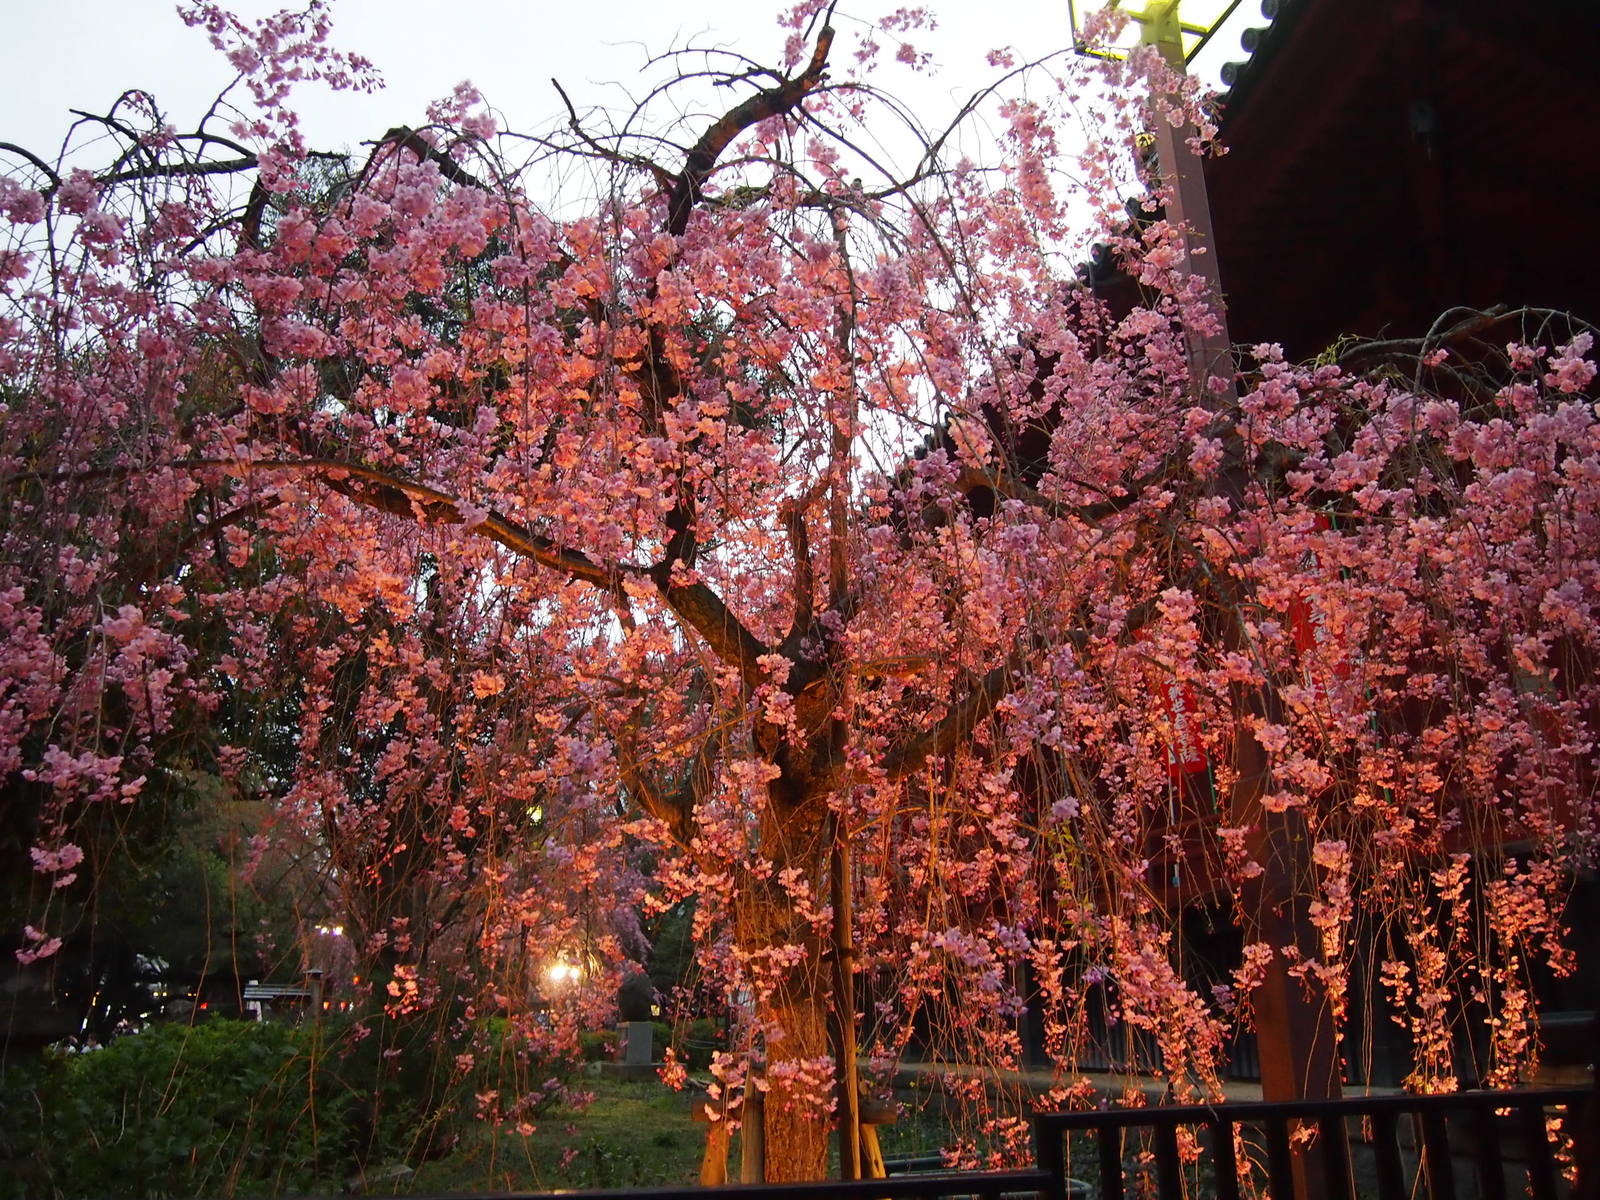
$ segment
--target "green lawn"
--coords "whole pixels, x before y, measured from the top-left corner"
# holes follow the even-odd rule
[[[545,1114],[531,1135],[485,1126],[472,1132],[465,1144],[444,1161],[426,1163],[403,1186],[392,1180],[374,1181],[372,1191],[403,1190],[440,1193],[492,1190],[509,1191],[697,1184],[707,1126],[691,1121],[690,1104],[701,1092],[673,1092],[657,1081],[624,1081],[603,1077],[582,1079],[582,1089],[593,1093],[593,1102],[580,1110],[558,1109]],[[884,1152],[890,1156],[936,1152],[949,1127],[930,1114],[906,1112],[897,1125],[881,1129]],[[731,1179],[738,1179],[739,1141],[735,1135],[729,1163]]]
[[[529,1136],[485,1125],[471,1133],[463,1146],[445,1160],[423,1164],[405,1188],[417,1192],[550,1190],[696,1183],[704,1145],[704,1127],[691,1121],[689,1092],[675,1093],[657,1081],[623,1081],[599,1077],[580,1080],[580,1086],[594,1095],[593,1103],[579,1110],[560,1108],[545,1114]]]

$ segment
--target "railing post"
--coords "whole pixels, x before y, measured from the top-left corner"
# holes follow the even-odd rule
[[[1475,1163],[1480,1197],[1494,1197],[1508,1195],[1500,1143],[1501,1129],[1495,1119],[1495,1113],[1486,1096],[1476,1096],[1470,1113],[1473,1139],[1476,1145],[1476,1158]]]
[[[1177,1138],[1177,1125],[1170,1121],[1163,1121],[1153,1127],[1157,1173],[1158,1194],[1161,1200],[1182,1200],[1184,1192]]]
[[[1271,1194],[1274,1199],[1296,1197],[1295,1160],[1292,1153],[1287,1119],[1281,1116],[1272,1116],[1263,1122],[1268,1154],[1268,1166]]]
[[[1372,1112],[1372,1145],[1380,1200],[1407,1200],[1408,1194],[1398,1143],[1398,1122],[1393,1110],[1384,1109]]]
[[[1542,1102],[1525,1100],[1518,1108],[1522,1127],[1525,1161],[1527,1165],[1529,1194],[1536,1200],[1556,1200],[1557,1194],[1556,1175],[1551,1155],[1544,1106]],[[1569,1111],[1575,1106],[1569,1105]]]
[[[1123,1130],[1119,1127],[1107,1125],[1097,1129],[1100,1184],[1100,1200],[1122,1200],[1125,1194],[1121,1151]]]
[[[1216,1114],[1208,1125],[1218,1200],[1242,1200],[1238,1174],[1238,1165],[1234,1139],[1234,1126],[1232,1120],[1220,1114]]]
[[[1424,1160],[1428,1183],[1428,1193],[1432,1200],[1457,1200],[1453,1165],[1450,1154],[1448,1130],[1443,1111],[1436,1103],[1422,1108]]]
[[[1050,1121],[1048,1114],[1036,1113],[1033,1120],[1034,1150],[1037,1169],[1049,1175],[1048,1191],[1041,1190],[1041,1200],[1066,1200],[1066,1170],[1064,1146],[1065,1135],[1063,1130]]]
[[[1352,1175],[1348,1131],[1344,1117],[1336,1112],[1322,1116],[1317,1123],[1324,1181],[1330,1200],[1349,1200],[1352,1194]]]

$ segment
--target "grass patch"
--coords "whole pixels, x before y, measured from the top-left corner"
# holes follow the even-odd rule
[[[503,1190],[516,1191],[696,1184],[704,1148],[704,1127],[691,1121],[691,1094],[674,1092],[655,1080],[627,1081],[594,1076],[580,1081],[581,1089],[593,1094],[593,1102],[581,1109],[559,1108],[546,1113],[531,1135],[486,1125],[472,1131],[460,1147],[445,1160],[424,1164],[406,1186],[409,1191],[424,1192]]]
[[[449,1158],[424,1164],[398,1190],[433,1193],[678,1186],[697,1184],[707,1128],[691,1119],[691,1104],[700,1091],[673,1092],[655,1080],[629,1081],[594,1075],[579,1080],[579,1087],[593,1095],[592,1103],[581,1109],[559,1108],[545,1114],[531,1135],[486,1125],[473,1129]],[[883,1152],[888,1158],[936,1155],[953,1137],[949,1117],[938,1098],[922,1097],[921,1105],[904,1105],[896,1123],[878,1129]],[[729,1157],[729,1179],[739,1179],[740,1141],[735,1134]],[[830,1162],[837,1168],[837,1146],[830,1147]],[[382,1191],[397,1186],[386,1179]]]

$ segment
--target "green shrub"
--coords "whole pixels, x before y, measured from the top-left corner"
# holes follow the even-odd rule
[[[6,1064],[0,1075],[0,1198],[232,1197],[340,1193],[351,1178],[450,1155],[480,1116],[514,1126],[563,1101],[576,1061],[572,1053],[518,1033],[502,1018],[483,1019],[472,1031],[469,1054],[448,1033],[449,1017],[436,1012],[412,1020],[335,1018],[297,1028],[285,1024],[213,1020],[197,1026],[166,1024],[117,1039],[103,1050]]]
[[[618,1041],[618,1036],[614,1030],[598,1030],[579,1034],[581,1056],[585,1062],[608,1061],[615,1058]]]
[[[690,1070],[703,1071],[710,1067],[713,1053],[726,1047],[726,1035],[714,1019],[701,1017],[689,1022],[683,1031],[678,1043],[678,1055]]]
[[[13,1197],[49,1196],[51,1190],[44,1148],[47,1127],[51,1124],[50,1101],[59,1092],[67,1061],[57,1055],[21,1062],[7,1054],[5,1067],[0,1073],[0,1196]]]
[[[4,1108],[29,1115],[23,1128],[7,1120],[7,1189],[16,1194],[98,1197],[237,1196],[312,1190],[339,1158],[336,1146],[328,1144],[329,1112],[313,1107],[312,1073],[297,1030],[280,1025],[218,1020],[197,1026],[163,1025],[115,1041],[103,1049],[39,1063],[25,1075],[8,1076]]]

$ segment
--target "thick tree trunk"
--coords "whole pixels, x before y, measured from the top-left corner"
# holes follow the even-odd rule
[[[762,1026],[766,1063],[763,1125],[765,1154],[763,1178],[773,1182],[821,1180],[828,1177],[828,1153],[834,1095],[829,1017],[831,996],[829,966],[818,930],[797,910],[792,895],[778,881],[785,868],[797,868],[817,899],[826,895],[823,871],[828,856],[818,806],[790,806],[787,821],[780,823],[770,811],[764,817],[763,848],[774,869],[769,877],[748,879],[736,932],[740,946],[753,957],[756,1014]],[[783,957],[797,946],[803,952],[793,964],[776,968],[771,950]]]
[[[820,1180],[828,1177],[828,1153],[833,1093],[816,1080],[816,1066],[828,1060],[830,1048],[827,1033],[827,1000],[816,975],[809,971],[795,980],[796,987],[783,989],[762,1014],[769,1030],[767,1061],[768,1088],[764,1110],[765,1151],[764,1178],[770,1182]],[[770,1037],[773,1029],[782,1029],[782,1038],[775,1041]],[[793,1075],[786,1069],[792,1065],[801,1068]]]

